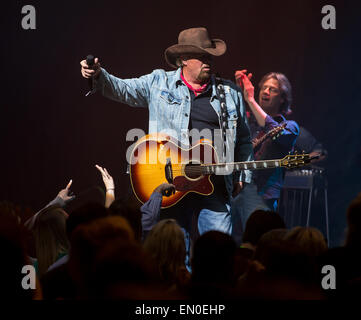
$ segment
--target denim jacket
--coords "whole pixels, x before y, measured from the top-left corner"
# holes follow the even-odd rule
[[[180,77],[181,71],[181,67],[174,71],[167,72],[161,69],[156,69],[151,73],[138,78],[126,79],[121,79],[109,74],[103,67],[100,75],[95,84],[96,90],[100,91],[103,95],[113,100],[135,107],[148,107],[149,111],[149,133],[155,133],[160,132],[165,133],[177,139],[184,145],[189,145],[189,139],[188,132],[191,108],[191,99],[189,90]],[[231,81],[221,79],[224,86],[228,113],[228,124],[227,145],[234,146],[234,161],[246,161],[253,160],[253,151],[247,117],[246,116],[242,95],[240,89]],[[216,88],[215,77],[212,75],[212,95],[210,101],[212,106],[218,115],[220,114],[220,105],[216,93]],[[247,170],[239,174],[239,181],[251,182],[251,172]]]

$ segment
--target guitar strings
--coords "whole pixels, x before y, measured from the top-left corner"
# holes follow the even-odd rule
[[[203,169],[207,167],[213,167],[217,166],[221,167],[232,166],[250,165],[249,167],[245,168],[239,168],[234,171],[244,170],[267,169],[278,167],[286,167],[288,166],[282,163],[283,159],[273,159],[271,160],[262,160],[254,161],[238,162],[222,163],[200,164],[193,165],[191,164],[172,164],[172,172],[178,174],[184,173],[187,174],[196,174],[200,175],[205,174],[210,174]],[[307,159],[290,160],[290,164],[291,166],[293,161],[297,166],[301,164]],[[139,169],[143,172],[154,172],[154,169]],[[251,163],[257,166],[250,166]],[[267,163],[266,167],[262,164]],[[150,164],[143,164],[148,166]],[[302,157],[308,155],[302,155]],[[297,163],[298,160],[301,163]]]

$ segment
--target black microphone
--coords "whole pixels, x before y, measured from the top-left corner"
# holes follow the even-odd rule
[[[93,66],[95,61],[95,57],[92,55],[87,55],[86,60],[88,66],[91,67]]]
[[[94,65],[95,61],[95,57],[93,55],[89,54],[86,58],[86,62],[89,68],[90,66],[90,68]],[[86,95],[87,96],[92,93],[93,89],[93,80],[91,77],[89,80],[88,78],[88,83],[90,90]]]

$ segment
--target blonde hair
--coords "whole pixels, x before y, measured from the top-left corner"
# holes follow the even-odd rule
[[[297,243],[304,252],[308,255],[314,257],[318,256],[327,250],[327,245],[324,237],[322,233],[318,229],[311,227],[305,227],[297,226],[292,229],[286,234],[284,239],[287,241],[291,241]]]
[[[167,219],[159,222],[152,228],[144,242],[144,250],[149,253],[157,264],[157,268],[161,279],[170,284],[175,282],[180,267],[184,267],[184,263],[186,254],[185,245],[184,234],[180,227],[174,219]]]
[[[69,249],[69,244],[66,232],[66,223],[67,215],[65,211],[58,207],[50,206],[40,213],[35,224],[34,232],[36,256],[37,258],[40,278],[46,272],[50,265],[51,265],[59,258],[61,254],[66,254]]]

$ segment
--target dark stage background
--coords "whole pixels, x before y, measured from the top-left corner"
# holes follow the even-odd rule
[[[240,1],[163,1],[104,1],[100,2],[68,1],[12,1],[2,5],[2,26],[1,125],[1,178],[0,197],[38,210],[54,197],[72,177],[74,192],[79,195],[78,204],[88,197],[95,199],[101,195],[96,186],[102,187],[101,176],[93,165],[98,164],[106,167],[115,178],[117,196],[128,192],[125,152],[128,145],[125,140],[127,130],[138,127],[147,130],[148,109],[129,107],[106,99],[98,95],[86,98],[87,84],[81,77],[79,62],[90,52],[101,58],[102,66],[119,77],[135,77],[148,73],[157,68],[169,69],[163,59],[164,50],[177,42],[178,33],[183,29],[198,26],[207,26],[212,38],[221,38],[227,42],[228,52],[216,60],[216,68],[222,77],[233,79],[235,69],[246,68],[252,72],[256,84],[267,71],[279,71],[285,73],[293,84],[294,108],[293,118],[313,133],[329,151],[329,157],[325,165],[328,171],[331,245],[339,245],[343,239],[345,224],[345,211],[349,202],[361,189],[361,157],[360,30],[361,9],[358,1],[274,1],[244,0]],[[21,25],[21,8],[28,3],[36,7],[37,30],[22,30]],[[336,30],[322,30],[321,25],[321,8],[328,3],[336,7]]]

